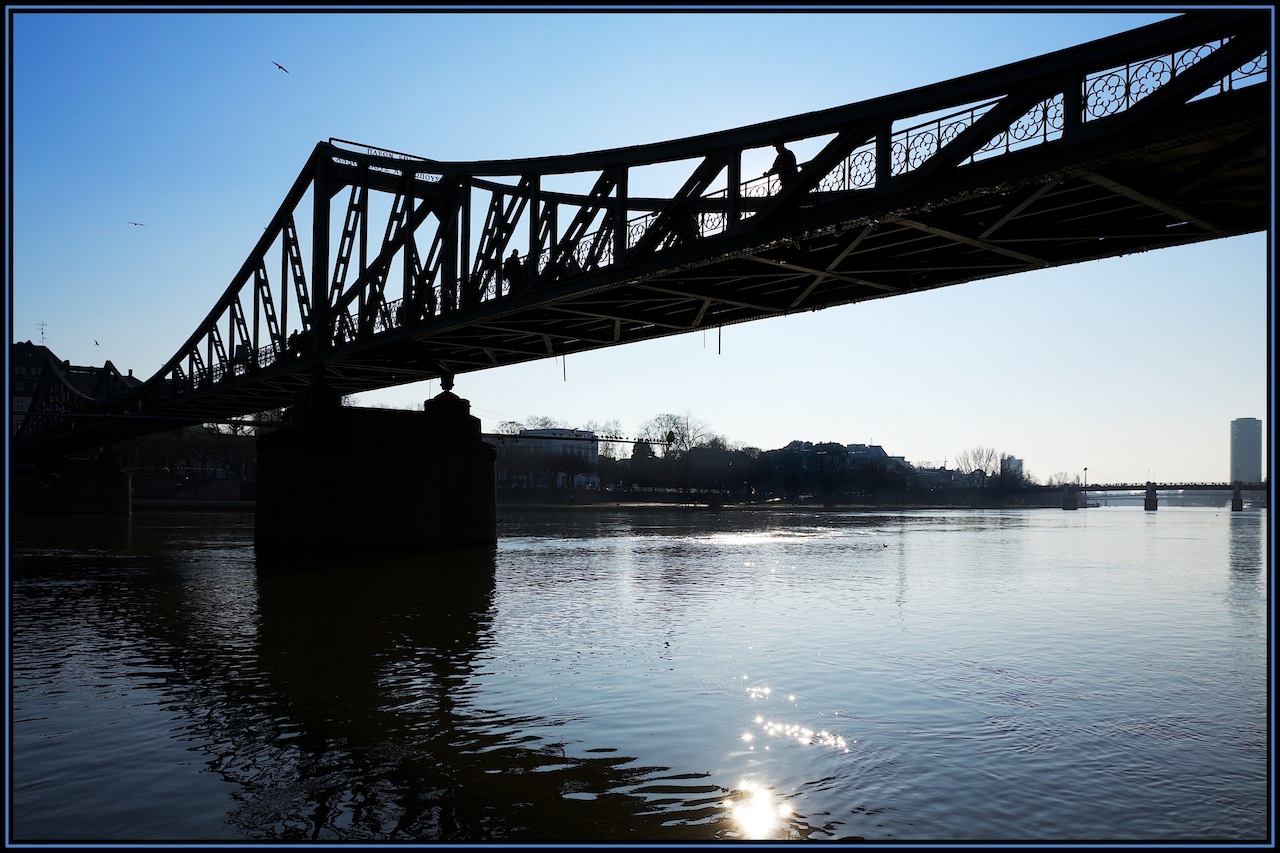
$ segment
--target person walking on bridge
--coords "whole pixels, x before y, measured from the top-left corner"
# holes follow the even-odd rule
[[[798,173],[798,169],[796,157],[781,141],[774,144],[777,155],[771,168],[765,174],[766,176],[778,174],[782,190],[787,189],[794,181]]]
[[[518,250],[513,249],[503,266],[503,276],[507,283],[507,291],[509,295],[523,290],[523,268],[518,255]]]

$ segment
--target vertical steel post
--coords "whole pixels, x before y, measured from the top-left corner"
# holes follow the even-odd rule
[[[1084,121],[1083,89],[1085,84],[1084,78],[1074,81],[1063,89],[1063,135],[1064,139],[1070,139]]]
[[[540,175],[536,174],[531,177],[528,212],[529,232],[529,248],[526,265],[526,287],[531,290],[537,277],[537,269],[540,253],[540,244],[539,235],[541,202],[540,197]]]
[[[613,253],[613,264],[621,261],[628,249],[627,218],[628,181],[629,171],[626,166],[622,166],[620,170],[617,185],[617,193],[614,205],[614,217],[615,227]]]
[[[480,303],[482,295],[480,288],[482,274],[473,276],[471,260],[472,243],[471,228],[472,204],[472,189],[470,176],[462,176],[459,186],[461,215],[459,247],[462,279],[476,304]],[[408,243],[406,239],[406,263],[409,263]]]
[[[741,192],[741,149],[737,148],[731,153],[728,159],[727,193],[726,197],[727,203],[725,214],[725,233],[735,233],[738,229]]]
[[[890,184],[892,177],[892,120],[886,120],[876,134],[876,152],[875,175],[876,187],[881,190]]]
[[[257,272],[255,269],[253,291],[254,295],[253,304],[253,316],[252,349],[250,355],[251,364],[254,368],[259,367],[260,335],[261,290]]]
[[[333,339],[332,318],[332,307],[329,303],[329,252],[330,204],[328,162],[324,158],[318,158],[312,184],[313,200],[312,235],[312,271],[311,296],[313,316],[313,333],[316,352],[328,351]]]
[[[289,273],[288,250],[285,244],[285,230],[282,226],[278,235],[281,254],[280,285],[279,345],[281,354],[286,354],[288,343],[289,334],[287,318],[290,286]],[[268,281],[266,286],[270,286]]]
[[[361,175],[362,185],[359,195],[357,215],[360,219],[358,280],[366,274],[368,263],[367,255],[368,245],[369,195],[367,171],[362,171]],[[358,304],[358,317],[362,321],[366,317],[367,307],[367,286],[360,289]]]
[[[447,212],[441,216],[438,238],[440,247],[440,272],[442,293],[446,288],[450,295],[447,300],[451,310],[459,310],[470,307],[470,296],[464,287],[460,286],[458,271],[458,234],[460,202],[456,195],[450,200]]]

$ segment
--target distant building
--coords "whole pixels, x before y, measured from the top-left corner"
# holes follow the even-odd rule
[[[1262,482],[1262,439],[1261,420],[1254,418],[1239,418],[1231,421],[1230,442],[1230,474],[1228,482],[1257,483]]]
[[[599,443],[594,432],[587,430],[555,428],[551,429],[522,429],[513,436],[490,436],[485,439],[498,448],[498,480],[501,487],[530,488],[577,488],[598,489],[600,485],[598,473]]]
[[[905,457],[888,455],[881,445],[850,444],[845,446],[848,452],[848,458],[851,464],[861,464],[877,462],[891,463],[898,468],[906,468],[910,467]]]
[[[957,469],[948,469],[944,462],[940,467],[933,463],[923,463],[913,467],[914,476],[917,486],[927,491],[935,489],[953,489],[962,488],[968,485],[968,479],[964,473]]]
[[[888,456],[882,447],[877,445],[857,444],[850,444],[846,446],[849,454],[850,461],[864,462],[883,461],[887,460]]]
[[[55,365],[62,378],[83,394],[92,397],[101,397],[118,394],[121,387],[129,388],[142,384],[141,380],[135,379],[131,369],[126,376],[121,374],[109,360],[100,368],[71,365],[69,361],[60,360],[48,347],[27,341],[10,345],[10,391],[11,435],[16,434],[29,410],[46,365]]]
[[[1000,458],[1000,476],[1002,480],[1021,480],[1023,477],[1023,460],[1007,455]]]
[[[10,391],[11,435],[16,434],[27,412],[44,367],[50,360],[58,361],[47,347],[27,342],[11,344],[10,357]]]

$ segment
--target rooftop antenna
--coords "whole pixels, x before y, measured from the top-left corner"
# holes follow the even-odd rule
[[[47,324],[43,321],[42,321],[36,325],[40,329],[41,335],[40,343],[43,347],[45,344],[45,338],[44,331]]]

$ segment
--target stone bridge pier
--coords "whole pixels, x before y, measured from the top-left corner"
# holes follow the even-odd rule
[[[258,479],[254,543],[259,551],[333,551],[351,549],[366,552],[424,551],[492,545],[497,543],[495,449],[481,439],[480,419],[470,415],[468,402],[447,390],[425,403],[423,412],[343,407],[333,402],[295,406],[291,426],[258,436]]]

